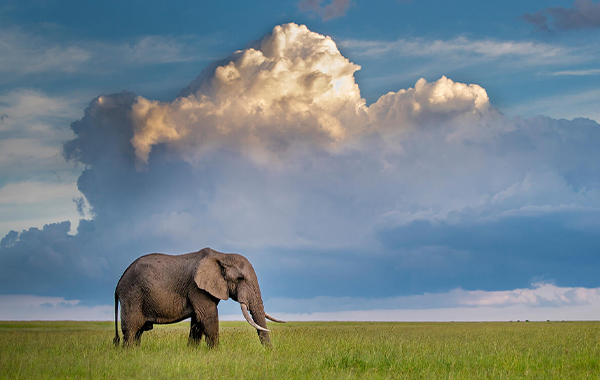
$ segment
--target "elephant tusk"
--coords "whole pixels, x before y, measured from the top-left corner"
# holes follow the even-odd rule
[[[271,316],[265,312],[265,317],[270,320],[277,323],[287,323],[286,321],[280,320],[275,318]]]
[[[248,309],[246,305],[242,303],[240,303],[243,314],[248,323],[253,327],[258,330],[267,332],[271,331],[267,329],[262,327],[255,323],[253,319],[251,317],[248,312]]]

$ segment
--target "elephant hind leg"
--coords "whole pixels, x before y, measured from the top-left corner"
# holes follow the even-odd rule
[[[122,324],[123,342],[123,346],[131,346],[135,344],[138,345],[140,344],[141,336],[144,330],[146,323],[141,313],[128,313],[128,309],[122,312]]]
[[[143,330],[141,330],[141,326],[128,326],[122,328],[123,336],[123,346],[126,347],[134,345],[134,344],[139,345],[141,337]]]

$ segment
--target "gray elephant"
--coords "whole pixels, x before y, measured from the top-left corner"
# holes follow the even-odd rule
[[[154,323],[163,324],[174,323],[191,317],[189,340],[190,344],[198,344],[204,334],[208,347],[215,347],[218,343],[218,334],[219,326],[217,306],[220,300],[231,298],[240,303],[243,314],[248,323],[256,329],[263,345],[270,346],[269,331],[266,327],[266,318],[276,322],[285,323],[268,315],[264,309],[258,282],[254,269],[247,259],[241,255],[221,253],[207,247],[199,251],[181,255],[149,254],[138,258],[127,268],[117,284],[115,292],[115,337],[113,342],[117,346],[120,340],[118,330],[118,303],[121,303],[122,332],[124,337],[123,345],[139,344],[143,332],[151,330]]]

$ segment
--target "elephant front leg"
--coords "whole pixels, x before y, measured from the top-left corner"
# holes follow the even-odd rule
[[[213,319],[211,319],[206,322],[204,327],[206,338],[206,342],[209,348],[213,348],[218,346],[219,342],[219,330],[218,315]]]
[[[195,315],[191,317],[191,321],[190,332],[188,342],[189,345],[197,346],[200,342],[204,333],[204,330],[202,326],[198,321]]]
[[[219,345],[219,329],[218,310],[216,304],[210,304],[208,305],[204,305],[205,307],[197,313],[196,318],[198,319],[204,333],[206,342],[209,348],[213,348]]]
[[[219,300],[208,293],[200,289],[196,289],[190,292],[189,296],[190,304],[193,309],[193,321],[195,319],[205,337],[208,347],[212,348],[217,346],[219,342],[219,330],[218,309],[217,307]],[[191,329],[190,334],[191,338],[194,333]],[[202,335],[196,335],[199,340]]]

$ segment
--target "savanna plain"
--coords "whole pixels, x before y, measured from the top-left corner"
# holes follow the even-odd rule
[[[113,347],[114,324],[109,322],[0,322],[0,379],[75,379],[88,378],[111,379],[170,379],[183,378],[206,379],[394,379],[600,379],[600,322],[520,322],[496,323],[380,323],[358,322],[294,322],[281,325],[270,324],[273,349],[266,349],[260,344],[255,332],[246,322],[221,322],[220,347],[209,350],[204,343],[197,347],[187,346],[189,324],[184,322],[172,325],[155,326],[154,330],[144,333],[141,346],[127,349]]]

